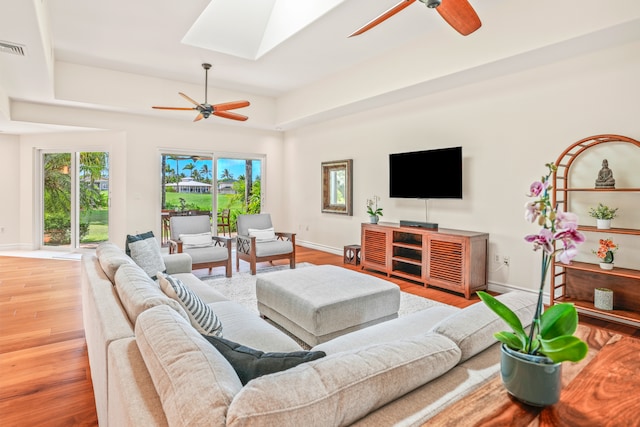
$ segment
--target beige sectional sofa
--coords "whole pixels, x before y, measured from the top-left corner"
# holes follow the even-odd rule
[[[379,324],[335,338],[311,349],[325,352],[326,356],[284,371],[255,378],[243,386],[232,366],[189,322],[189,317],[180,304],[163,294],[158,284],[147,275],[121,250],[110,242],[98,247],[95,255],[85,254],[82,259],[82,291],[84,324],[99,422],[101,426],[198,426],[259,426],[418,425],[481,385],[498,370],[498,348],[492,334],[504,328],[503,322],[480,303],[463,309],[447,306],[438,306]],[[250,310],[226,298],[191,274],[191,259],[187,254],[163,255],[168,274],[181,280],[215,311],[222,323],[224,338],[266,352],[289,352],[302,350],[295,341]],[[532,317],[536,296],[513,292],[500,297],[525,322]]]

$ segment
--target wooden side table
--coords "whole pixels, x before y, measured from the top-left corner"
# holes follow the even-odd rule
[[[352,245],[348,245],[344,246],[344,254],[343,261],[345,264],[358,265],[360,264],[360,254],[361,246],[357,244]]]
[[[640,388],[640,340],[630,337],[623,337],[607,331],[580,325],[576,335],[588,343],[589,351],[587,357],[578,363],[564,362],[562,377],[563,386],[559,403],[543,408],[525,405],[509,395],[503,385],[499,373],[481,388],[445,409],[427,422],[427,426],[501,426],[522,427],[534,425],[539,426],[624,426],[639,425],[638,416],[640,409],[640,400],[637,395]]]

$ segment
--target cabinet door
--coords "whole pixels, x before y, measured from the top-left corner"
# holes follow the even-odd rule
[[[379,229],[363,227],[362,232],[362,242],[361,246],[362,250],[361,256],[361,260],[363,268],[370,268],[382,271],[387,272],[388,268],[388,259],[387,255],[388,239],[388,234],[386,231]]]
[[[464,262],[465,258],[464,253],[465,246],[463,240],[455,238],[449,239],[443,236],[429,238],[428,265],[428,283],[434,286],[442,287],[460,292],[463,292],[464,286]]]

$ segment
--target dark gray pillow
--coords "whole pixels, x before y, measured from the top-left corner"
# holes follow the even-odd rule
[[[274,352],[265,353],[219,337],[203,335],[229,362],[236,372],[243,385],[247,384],[252,379],[265,375],[286,370],[294,367],[302,363],[318,359],[327,355],[322,351],[298,351],[286,353]]]

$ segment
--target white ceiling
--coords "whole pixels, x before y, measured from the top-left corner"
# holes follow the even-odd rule
[[[640,38],[640,8],[636,0],[618,0],[603,5],[599,0],[529,1],[470,0],[483,23],[482,29],[467,37],[461,36],[447,25],[437,13],[418,2],[367,33],[350,39],[347,35],[399,1],[395,0],[210,0],[114,0],[99,2],[80,0],[0,0],[0,42],[11,42],[24,46],[25,57],[0,52],[0,131],[11,133],[43,131],[11,120],[11,102],[22,101],[49,104],[68,104],[70,100],[57,97],[56,85],[64,76],[67,64],[106,70],[202,86],[204,78],[201,62],[214,64],[209,76],[209,87],[274,100],[294,99],[322,82],[340,81],[341,76],[348,75],[379,81],[370,94],[360,94],[348,103],[335,99],[332,104],[350,112],[381,104],[386,96],[396,100],[427,92],[444,81],[444,88],[483,78],[499,64],[502,73],[559,59],[564,55],[574,55]],[[149,105],[170,102],[158,94],[158,100],[140,99],[141,114],[160,114],[149,109]],[[412,95],[402,93],[401,86],[387,85],[386,80],[406,78],[405,90],[420,84],[423,90],[412,90]],[[104,101],[93,98],[82,101],[92,108],[118,109],[104,97]],[[332,107],[323,107],[310,114],[325,118]],[[176,94],[173,105],[189,107]],[[202,94],[189,92],[192,97],[199,99]],[[272,128],[280,127],[275,119]]]

